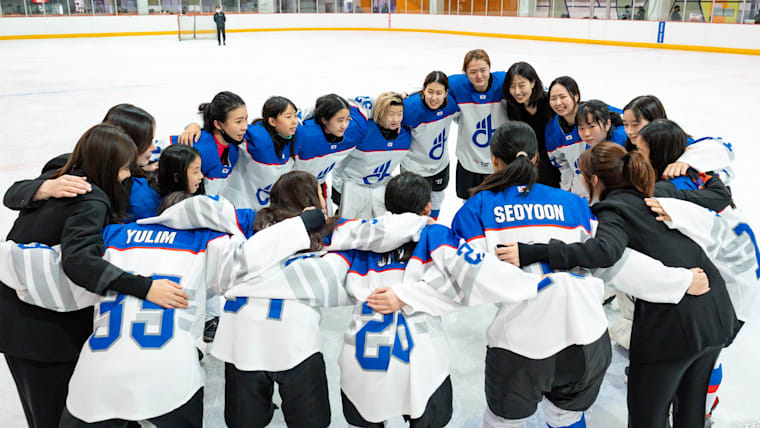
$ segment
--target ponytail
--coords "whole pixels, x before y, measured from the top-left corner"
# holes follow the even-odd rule
[[[655,178],[654,171],[648,160],[638,151],[634,151],[626,154],[623,158],[623,174],[627,176],[628,181],[638,192],[643,194],[648,197],[652,197],[654,192]]]
[[[530,126],[522,122],[509,121],[496,130],[490,141],[491,154],[505,163],[507,167],[488,176],[480,185],[470,189],[470,196],[486,190],[494,192],[498,192],[515,185],[526,185],[525,193],[529,192],[534,184],[538,181],[538,170],[533,161],[537,151],[537,141],[535,133]]]
[[[648,197],[653,196],[655,180],[655,173],[648,160],[638,151],[627,152],[619,144],[608,142],[603,142],[583,152],[579,160],[579,167],[587,183],[592,183],[592,176],[597,176],[608,191],[621,188],[632,187],[642,194]]]
[[[209,133],[213,133],[215,130],[214,121],[218,121],[222,123],[226,121],[229,112],[245,105],[244,101],[237,95],[228,91],[224,91],[215,95],[210,103],[203,103],[199,105],[198,110],[203,118],[203,129]]]

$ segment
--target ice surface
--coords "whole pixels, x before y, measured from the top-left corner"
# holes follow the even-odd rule
[[[221,90],[231,90],[246,99],[250,119],[256,118],[265,99],[273,94],[289,97],[300,106],[312,105],[317,96],[333,92],[346,96],[376,95],[385,90],[409,91],[420,87],[427,72],[438,69],[451,74],[459,72],[464,54],[470,49],[483,48],[490,54],[494,70],[506,70],[512,62],[527,61],[535,67],[547,86],[555,76],[572,75],[579,83],[583,99],[598,98],[620,108],[636,95],[655,94],[663,101],[669,115],[694,136],[716,135],[734,143],[736,181],[732,184],[736,201],[752,219],[755,230],[760,230],[753,166],[760,158],[760,146],[756,145],[757,101],[760,97],[760,57],[749,56],[412,33],[360,32],[275,32],[269,33],[229,34],[228,46],[218,47],[214,41],[178,42],[174,37],[151,37],[0,41],[0,102],[2,154],[0,161],[0,189],[4,191],[15,180],[34,177],[47,159],[71,150],[83,131],[101,120],[111,105],[127,102],[144,108],[156,117],[158,138],[180,132],[189,121],[198,121],[195,108]],[[454,415],[450,427],[480,427],[484,406],[483,379],[486,328],[496,310],[490,306],[465,310],[445,318],[453,356]],[[760,410],[755,389],[760,383],[760,372],[755,365],[760,335],[757,326],[748,324],[731,347],[723,352],[724,380],[719,392],[721,403],[715,415],[718,427],[760,426]],[[589,426],[602,428],[626,426],[624,373],[626,357],[616,349],[600,395],[587,416]],[[346,427],[340,407],[339,374],[336,362],[343,331],[350,317],[349,310],[331,310],[324,313],[323,340],[330,386],[334,427]],[[223,364],[207,356],[206,423],[208,427],[223,426]],[[0,424],[4,427],[26,426],[12,379],[3,362],[0,366]],[[450,185],[440,221],[447,224],[460,204]],[[0,231],[8,231],[16,215],[3,207],[0,211]],[[528,426],[545,427],[539,412]],[[271,426],[285,426],[280,411]],[[394,427],[405,426],[399,417],[388,425]]]

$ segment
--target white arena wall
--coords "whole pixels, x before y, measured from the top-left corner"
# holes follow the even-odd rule
[[[658,43],[659,21],[637,21],[475,16],[448,15],[379,14],[227,14],[227,32],[308,30],[414,31],[466,35],[636,47],[688,50],[755,55],[760,55],[760,25],[677,22],[666,22],[662,41]],[[73,37],[93,37],[171,35],[177,33],[177,15],[123,16],[20,17],[0,17],[0,40]]]

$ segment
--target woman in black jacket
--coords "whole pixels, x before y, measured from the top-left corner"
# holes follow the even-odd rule
[[[72,198],[50,199],[21,211],[7,238],[20,244],[39,243],[51,246],[61,244],[63,269],[68,277],[79,285],[93,292],[105,295],[109,291],[132,295],[151,301],[163,307],[187,307],[187,296],[176,283],[128,274],[102,259],[104,249],[102,231],[107,224],[122,221],[128,202],[128,195],[121,182],[130,175],[130,167],[135,161],[135,144],[125,132],[113,125],[101,124],[93,127],[82,136],[65,165],[53,174],[53,178],[66,174],[86,177],[92,188],[91,192]],[[0,290],[0,347],[16,384],[29,427],[56,427],[63,410],[69,381],[81,348],[92,331],[93,313],[91,308],[70,312],[56,312],[22,302],[11,288],[1,285]]]
[[[502,89],[504,99],[506,100],[508,117],[512,120],[526,122],[534,131],[538,141],[538,159],[537,164],[539,172],[539,183],[557,188],[560,184],[560,174],[558,169],[551,164],[547,153],[545,141],[545,127],[555,114],[548,104],[548,95],[544,88],[542,83],[534,68],[530,64],[523,62],[517,62],[512,65],[507,72]]]
[[[711,372],[721,349],[732,341],[740,327],[723,280],[718,271],[698,245],[685,236],[661,223],[646,205],[644,199],[652,196],[655,184],[655,173],[648,161],[638,152],[628,153],[617,144],[604,142],[587,151],[581,156],[580,165],[591,198],[601,200],[591,207],[599,222],[596,237],[583,243],[567,244],[554,240],[547,244],[519,245],[519,251],[504,258],[512,262],[525,265],[539,261],[548,262],[552,268],[568,269],[577,266],[592,268],[610,266],[619,259],[626,246],[655,258],[672,267],[702,267],[709,279],[710,291],[702,296],[686,296],[677,304],[656,304],[637,299],[630,346],[630,370],[628,382],[628,410],[631,428],[665,426],[669,406],[674,399],[680,404],[674,409],[674,428],[703,426],[705,397]]]

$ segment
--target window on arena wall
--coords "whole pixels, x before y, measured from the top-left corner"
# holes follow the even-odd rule
[[[240,3],[240,12],[245,13],[258,12],[258,0],[240,0],[239,5]]]
[[[136,0],[115,0],[118,13],[121,14],[137,14],[137,7]]]
[[[91,0],[68,0],[69,6],[69,11],[71,15],[79,15],[92,14],[92,4]]]
[[[0,8],[2,8],[3,15],[8,16],[25,16],[27,13],[23,0],[0,0]]]
[[[238,5],[238,1],[236,0],[221,0],[220,2],[222,6],[225,13],[235,13],[239,12]]]

